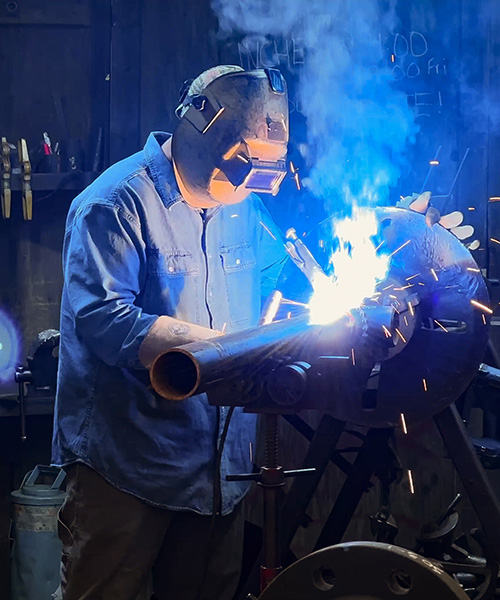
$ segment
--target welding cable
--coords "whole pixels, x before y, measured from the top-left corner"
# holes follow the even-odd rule
[[[220,479],[221,475],[221,464],[224,447],[235,406],[230,406],[224,425],[220,440],[219,447],[217,451],[214,472],[212,515],[206,539],[206,543],[205,558],[203,576],[197,596],[197,598],[201,597],[201,593],[203,589],[206,580],[210,557],[212,553],[211,551],[215,545],[215,525],[218,511],[222,512],[222,498],[221,483]]]

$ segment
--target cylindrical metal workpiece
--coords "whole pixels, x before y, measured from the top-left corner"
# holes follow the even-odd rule
[[[173,348],[158,357],[153,363],[150,374],[152,384],[157,393],[170,400],[182,400],[195,394],[204,392],[209,385],[221,380],[239,376],[249,381],[267,359],[286,356],[293,361],[315,359],[322,355],[334,353],[342,349],[349,352],[355,344],[361,342],[368,332],[372,320],[378,324],[385,324],[390,330],[394,325],[397,314],[393,307],[379,306],[368,310],[356,309],[344,315],[332,324],[326,325],[309,325],[309,313],[290,319],[286,319],[239,332]],[[387,341],[383,334],[377,344]]]
[[[173,400],[182,400],[196,393],[204,391],[206,384],[228,375],[228,368],[233,370],[245,363],[251,365],[268,357],[271,351],[284,350],[293,340],[296,344],[302,336],[313,335],[312,329],[308,322],[308,315],[277,322],[236,333],[203,341],[190,343],[178,348],[173,348],[157,358],[151,369],[151,381],[154,388],[163,397]]]

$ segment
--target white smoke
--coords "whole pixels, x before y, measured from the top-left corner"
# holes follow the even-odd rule
[[[387,203],[390,187],[396,184],[405,163],[405,148],[413,141],[418,129],[405,93],[394,89],[391,68],[382,50],[382,40],[397,26],[394,0],[214,0],[211,4],[218,17],[222,33],[229,36],[235,33],[246,35],[248,44],[267,36],[301,39],[304,49],[304,60],[299,73],[299,96],[301,110],[307,120],[307,146],[302,149],[309,168],[309,175],[305,183],[314,195],[324,200],[327,210],[331,212],[354,202],[361,205]]]

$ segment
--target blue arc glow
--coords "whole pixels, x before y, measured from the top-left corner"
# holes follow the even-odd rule
[[[4,383],[8,381],[13,381],[16,367],[19,363],[20,344],[19,335],[13,320],[4,312],[0,310],[0,383]]]

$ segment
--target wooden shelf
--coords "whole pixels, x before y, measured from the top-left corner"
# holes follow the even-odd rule
[[[72,190],[82,190],[95,180],[101,174],[96,172],[89,172],[73,171],[75,172],[57,173],[33,173],[31,177],[31,187],[34,192],[39,191]],[[21,174],[13,174],[11,177],[11,191],[16,192],[22,190],[22,178]]]

